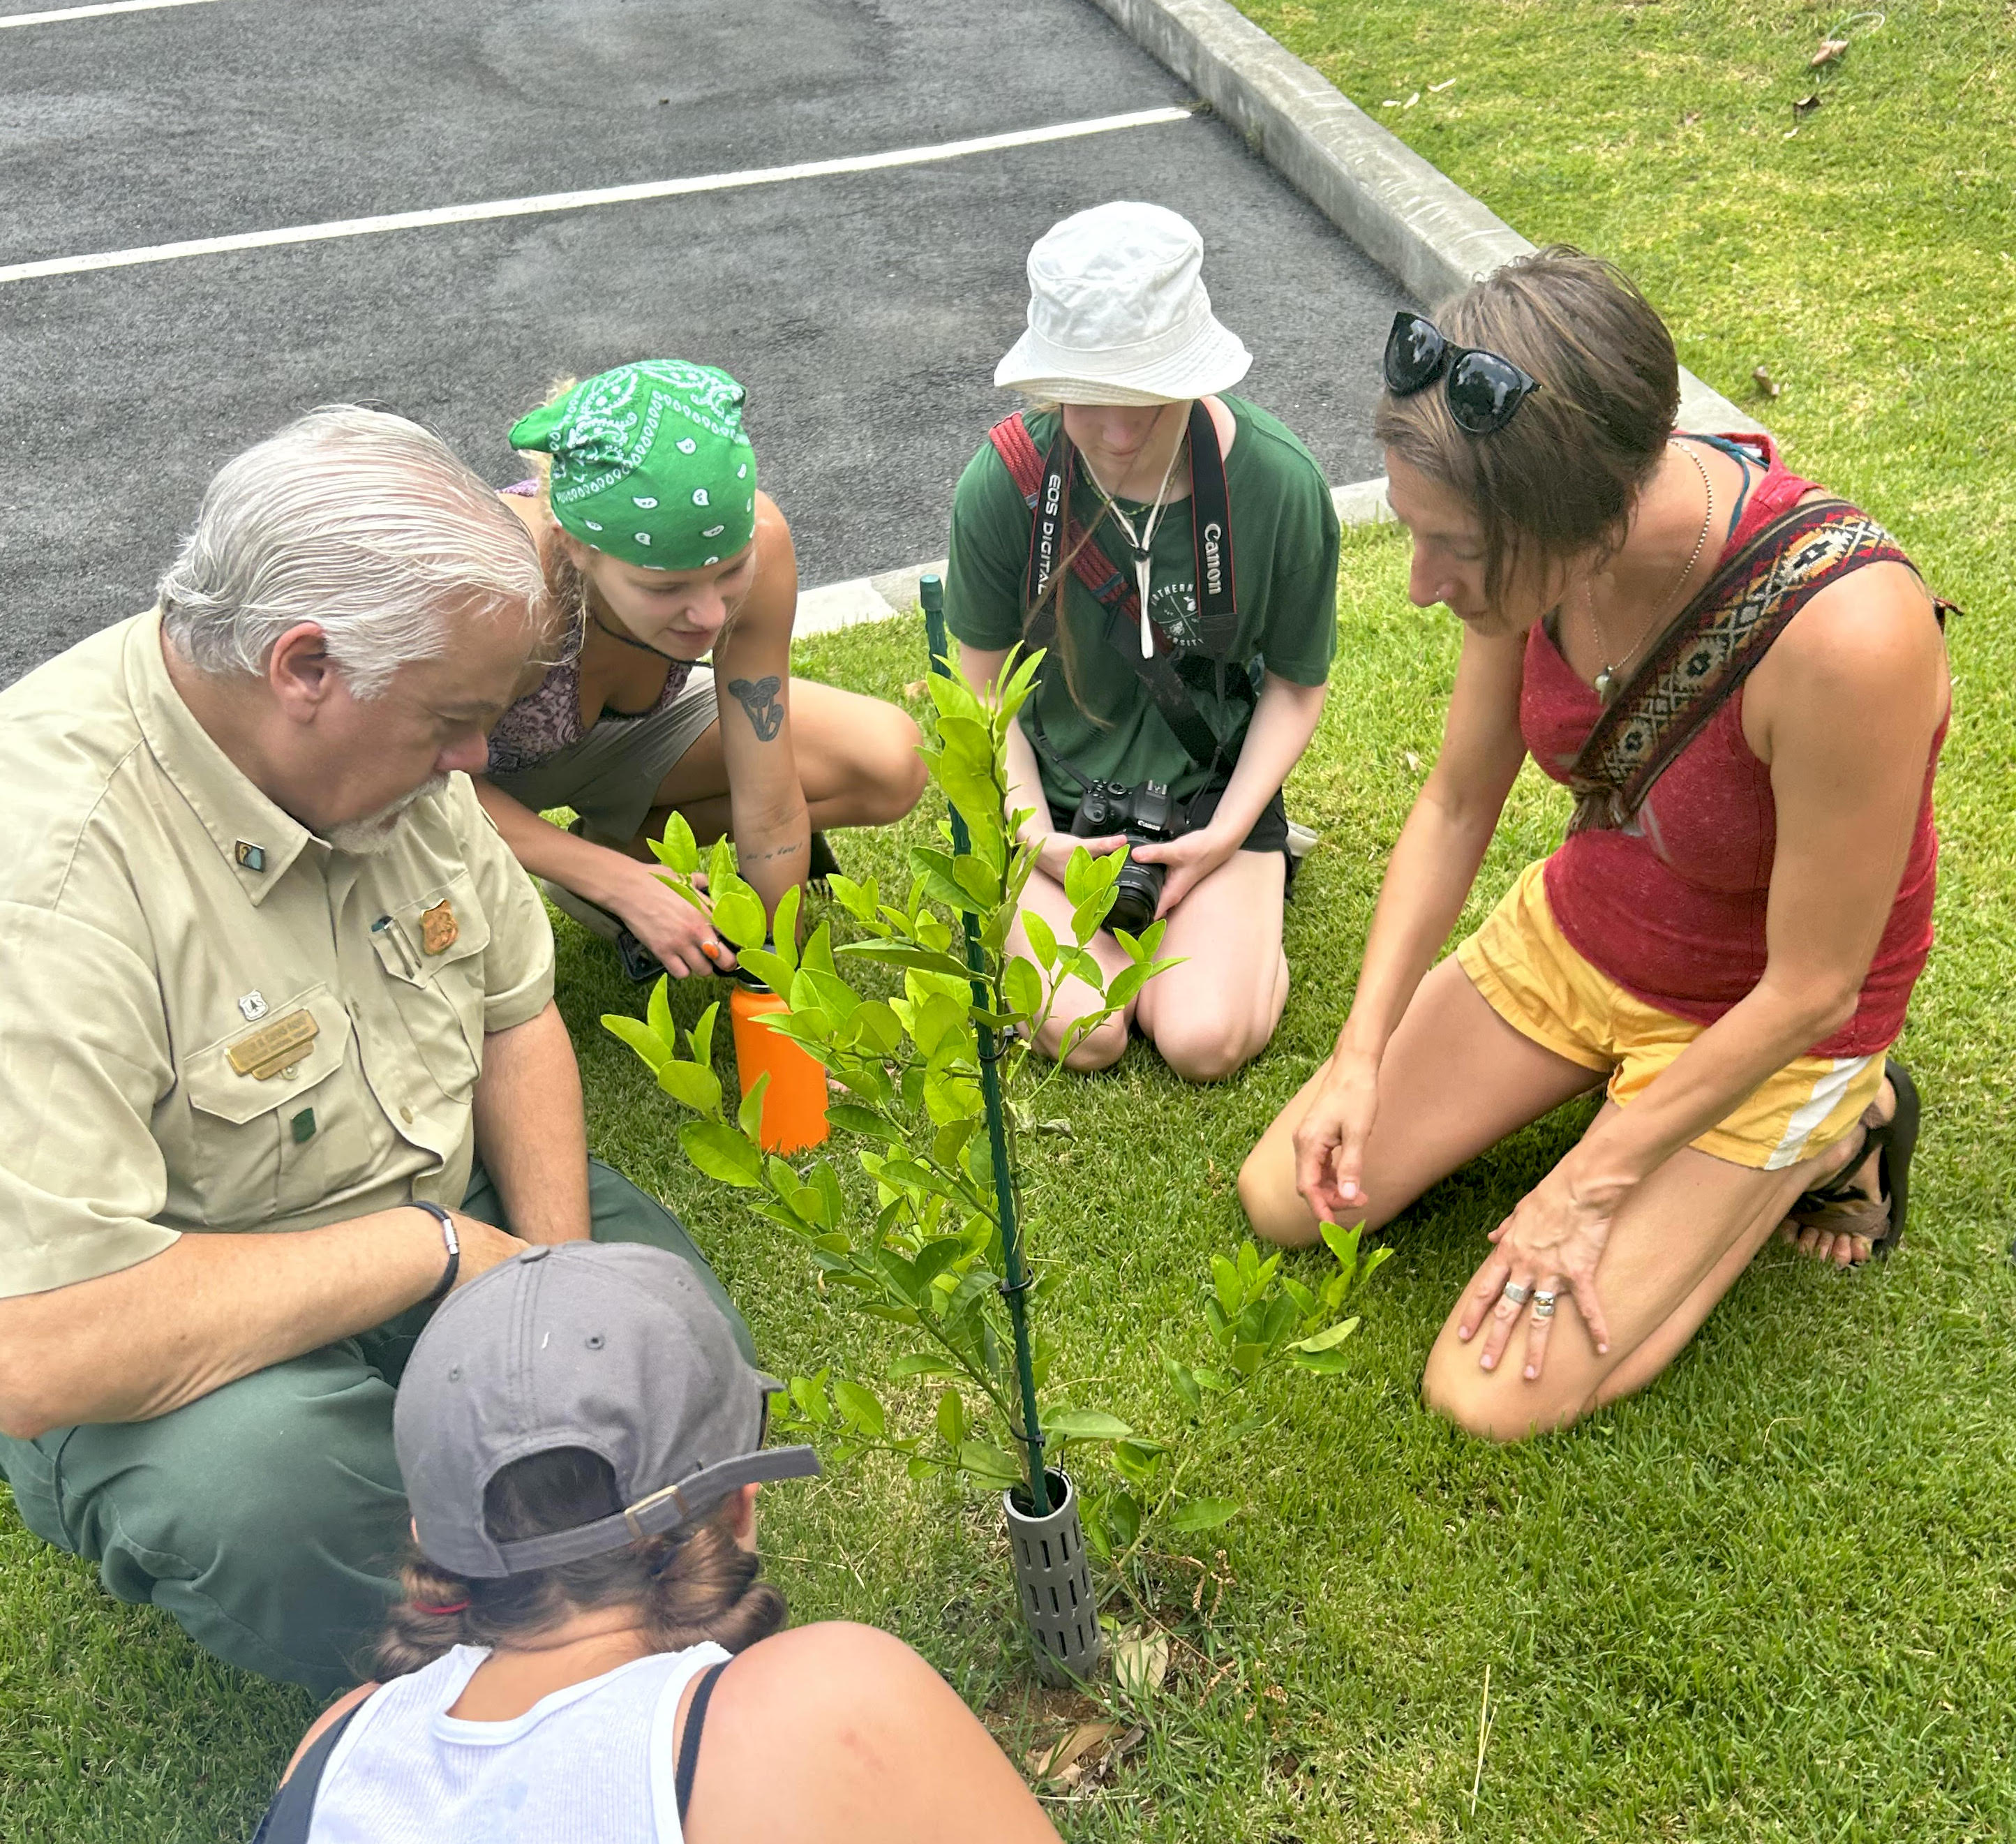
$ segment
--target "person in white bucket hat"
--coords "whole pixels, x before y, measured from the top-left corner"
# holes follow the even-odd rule
[[[1290,978],[1282,945],[1283,903],[1293,867],[1280,787],[1309,744],[1321,713],[1335,641],[1338,524],[1322,472],[1298,438],[1263,409],[1228,393],[1250,369],[1251,354],[1211,311],[1198,232],[1179,214],[1153,204],[1117,201],[1056,224],[1030,252],[1028,326],[995,373],[1029,406],[995,427],[960,479],[952,514],[946,601],[963,674],[977,689],[995,683],[1012,646],[1046,650],[1039,683],[1010,737],[1010,811],[1031,811],[1023,833],[1041,848],[1022,901],[1068,939],[1073,909],[1062,884],[1073,850],[1131,850],[1108,930],[1167,918],[1160,952],[1182,963],[1147,985],[1126,1010],[1074,1043],[1065,1061],[1087,1070],[1112,1064],[1137,1027],[1180,1076],[1205,1082],[1227,1077],[1265,1047],[1282,1015]],[[1054,1056],[1075,1021],[1094,1007],[1090,989],[1067,978],[1039,1043]],[[1129,964],[1125,947],[1103,930],[1089,948],[1110,976]]]

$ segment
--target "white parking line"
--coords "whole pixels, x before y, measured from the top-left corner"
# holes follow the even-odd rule
[[[0,266],[0,283],[177,260],[234,251],[376,234],[387,232],[563,211],[917,164],[1193,119],[1190,110],[1164,107],[930,146],[773,167],[481,203],[273,229]]]
[[[200,4],[214,3],[214,0],[106,0],[106,3],[81,5],[27,13],[0,15],[0,29],[43,24],[72,20]]]

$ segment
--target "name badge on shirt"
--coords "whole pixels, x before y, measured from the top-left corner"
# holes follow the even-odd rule
[[[264,1082],[298,1064],[320,1030],[315,1017],[305,1009],[299,1009],[285,1014],[230,1046],[227,1057],[234,1071]]]

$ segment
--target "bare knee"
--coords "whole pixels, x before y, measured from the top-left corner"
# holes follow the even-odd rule
[[[1243,1163],[1236,1183],[1241,1206],[1255,1234],[1266,1241],[1288,1246],[1305,1246],[1317,1240],[1320,1227],[1294,1187],[1292,1149],[1284,1140],[1270,1136],[1257,1144]]]
[[[1478,1363],[1478,1345],[1460,1344],[1446,1333],[1432,1350],[1421,1378],[1424,1404],[1471,1436],[1499,1444],[1508,1444],[1570,1425],[1586,1410],[1586,1403],[1571,1399],[1550,1379],[1528,1381],[1518,1366],[1515,1350],[1509,1349],[1497,1370],[1485,1371]]]
[[[855,787],[851,803],[861,814],[861,824],[889,824],[904,817],[914,808],[923,793],[927,776],[925,765],[917,750],[922,737],[916,724],[906,714],[885,705],[885,716],[872,736],[862,738],[855,765]]]
[[[1156,1049],[1172,1071],[1186,1081],[1206,1084],[1224,1080],[1248,1063],[1264,1045],[1266,1039],[1218,1015],[1165,1023],[1153,1034]]]
[[[1124,1018],[1115,1015],[1078,1038],[1061,1059],[1064,1067],[1075,1071],[1094,1072],[1107,1069],[1118,1061],[1127,1046],[1129,1032]],[[1039,1041],[1039,1048],[1046,1054],[1056,1058],[1060,1045],[1069,1034],[1070,1020],[1060,1025],[1053,1019]]]

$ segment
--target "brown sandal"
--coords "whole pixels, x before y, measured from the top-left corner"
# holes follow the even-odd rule
[[[1863,1129],[1863,1140],[1836,1179],[1800,1194],[1787,1214],[1800,1229],[1866,1238],[1870,1244],[1870,1259],[1885,1259],[1901,1240],[1906,1224],[1910,1163],[1915,1151],[1921,1117],[1921,1101],[1909,1070],[1895,1058],[1887,1058],[1885,1072],[1895,1094],[1895,1108],[1890,1121]],[[1878,1196],[1873,1198],[1854,1187],[1852,1180],[1873,1150],[1878,1154]]]

